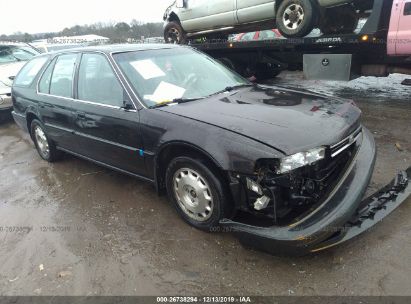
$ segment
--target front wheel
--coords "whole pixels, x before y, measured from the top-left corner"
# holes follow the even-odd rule
[[[166,172],[166,182],[168,195],[178,213],[186,222],[195,227],[202,230],[209,231],[214,227],[218,227],[220,220],[229,215],[229,201],[225,193],[223,184],[217,174],[212,171],[204,162],[188,157],[177,157],[170,163]]]
[[[317,15],[318,8],[314,6],[311,0],[284,0],[279,7],[276,16],[276,21],[277,27],[281,34],[285,37],[290,38],[303,37],[309,34],[313,30]]]
[[[176,21],[170,21],[166,26],[164,30],[164,38],[166,43],[173,44],[185,44],[186,42],[186,35],[180,23]]]

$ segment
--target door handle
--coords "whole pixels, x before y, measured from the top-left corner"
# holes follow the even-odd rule
[[[77,118],[81,119],[85,119],[86,118],[86,114],[83,112],[76,112]]]

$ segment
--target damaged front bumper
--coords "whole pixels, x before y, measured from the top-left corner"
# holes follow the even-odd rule
[[[363,196],[369,184],[375,163],[375,143],[370,133],[365,130],[362,144],[355,160],[340,182],[322,205],[299,222],[286,226],[259,227],[224,219],[220,224],[236,234],[243,245],[277,255],[302,255],[323,250],[335,246],[351,239],[372,227],[388,215],[406,200],[411,193],[411,167],[406,171],[399,173],[391,183],[370,197],[362,201]]]

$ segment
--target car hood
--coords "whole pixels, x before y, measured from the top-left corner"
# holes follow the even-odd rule
[[[13,80],[9,78],[11,77],[15,77],[20,70],[26,63],[26,61],[18,61],[20,62],[16,62],[5,64],[0,65],[0,81],[7,85],[7,86],[11,86],[13,82]]]
[[[216,95],[202,100],[160,108],[161,110],[222,128],[242,135],[272,147],[287,155],[296,153],[320,146],[334,144],[345,138],[359,127],[361,112],[354,102],[333,97],[328,97],[301,91],[296,91],[278,87],[254,86]]]

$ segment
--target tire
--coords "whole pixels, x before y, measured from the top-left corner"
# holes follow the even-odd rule
[[[318,10],[317,6],[314,6],[311,0],[284,0],[280,5],[277,11],[276,16],[276,21],[277,27],[280,32],[284,37],[289,38],[298,38],[303,37],[307,35],[313,30],[316,19],[317,21]]]
[[[165,43],[174,44],[185,44],[186,42],[186,35],[181,25],[178,21],[171,21],[165,26],[164,31],[164,35]]]
[[[11,112],[13,110],[0,110],[0,124],[1,124],[12,121],[13,120]]]
[[[194,159],[189,157],[177,157],[170,162],[166,172],[166,184],[168,196],[178,213],[187,223],[196,228],[205,231],[212,232],[214,228],[219,226],[219,221],[231,213],[231,209],[228,197],[225,193],[224,187],[218,175],[209,168],[203,161]],[[211,209],[206,213],[201,216],[196,212],[205,210],[201,201],[206,202],[205,206]],[[211,199],[203,200],[206,197]]]
[[[49,162],[54,162],[61,158],[61,152],[57,150],[55,144],[50,140],[45,131],[44,126],[39,120],[35,119],[31,122],[30,133],[31,137],[34,143],[38,153],[41,158]],[[47,145],[48,149],[44,147]]]
[[[283,69],[281,69],[274,65],[269,63],[258,63],[256,67],[256,71],[255,76],[258,80],[258,81],[271,79],[274,78],[280,74]]]
[[[358,25],[359,21],[359,17],[355,9],[351,4],[346,6],[327,10],[325,15],[322,19],[319,27],[321,31],[324,35],[339,34],[346,34],[353,33],[356,29]]]

